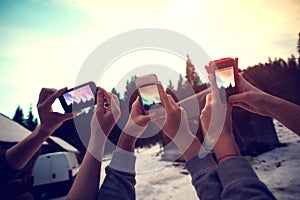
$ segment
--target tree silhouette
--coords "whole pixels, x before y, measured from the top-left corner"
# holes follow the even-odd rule
[[[184,82],[183,77],[180,73],[178,82],[177,87],[177,91],[180,91],[184,89]]]
[[[190,55],[187,55],[186,68],[186,77],[189,84],[191,85],[194,90],[202,83],[200,79],[200,78],[195,70],[195,68],[191,61],[190,57],[188,56]]]
[[[169,80],[169,83],[167,87],[168,88],[173,91],[175,90],[174,87],[174,86],[171,80]]]
[[[34,116],[32,112],[32,106],[30,103],[30,107],[29,110],[28,115],[24,122],[25,126],[28,130],[33,131],[36,127],[38,125],[37,120]]]
[[[13,120],[14,121],[18,123],[23,126],[24,126],[24,117],[22,108],[19,106],[18,106],[16,110],[14,115]]]
[[[120,101],[120,92],[119,94],[115,88],[114,87],[111,91],[111,93],[117,96]]]
[[[299,55],[297,56],[299,56],[298,59],[298,65],[300,65],[300,31],[298,34],[299,39],[298,37],[297,50]]]

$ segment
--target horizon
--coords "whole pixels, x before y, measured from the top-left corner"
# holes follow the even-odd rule
[[[0,113],[12,118],[19,104],[26,118],[31,103],[34,116],[38,117],[36,107],[39,92],[42,87],[61,88],[66,86],[73,87],[83,63],[93,50],[108,39],[121,33],[135,29],[152,27],[172,30],[187,36],[201,46],[213,60],[226,57],[239,57],[239,69],[245,69],[250,66],[267,62],[269,57],[273,60],[275,57],[286,59],[292,54],[298,57],[296,49],[298,37],[295,27],[300,27],[300,0],[274,1],[269,0],[261,1],[242,2],[237,0],[221,1],[215,0],[211,1],[181,0],[174,1],[168,0],[159,2],[137,1],[125,1],[117,0],[106,2],[91,0],[87,1],[73,0],[32,0],[16,1],[2,0],[0,4],[0,50],[0,66],[1,82],[0,89],[2,98],[0,106]],[[107,72],[115,74],[113,79],[110,75],[98,81],[108,92],[115,86],[119,86],[116,90],[123,96],[125,89],[124,82],[120,82],[123,76],[135,68],[147,64],[170,66],[177,73],[185,74],[185,60],[179,58],[165,52],[142,51],[129,54],[114,61]],[[169,79],[176,86],[178,78],[170,75]],[[166,79],[161,82],[166,86],[169,80]]]

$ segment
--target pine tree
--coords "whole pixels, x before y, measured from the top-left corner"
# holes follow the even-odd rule
[[[114,87],[111,91],[111,93],[117,96],[120,101],[120,92],[119,94],[115,88]]]
[[[24,123],[27,129],[31,131],[32,131],[36,128],[37,124],[37,121],[34,116],[32,112],[32,105],[30,105],[30,106],[27,118],[25,119],[25,123]]]
[[[22,108],[19,106],[18,106],[15,112],[15,114],[13,118],[13,122],[14,121],[18,123],[23,126],[24,126],[24,117]]]
[[[195,68],[191,61],[190,57],[188,56],[190,55],[187,55],[186,68],[186,77],[188,82],[195,91],[197,87],[203,83],[201,81],[200,78],[195,70]]]
[[[174,87],[174,86],[171,80],[169,80],[169,83],[167,87],[168,88],[173,91],[175,90]]]
[[[177,91],[180,91],[184,89],[184,80],[182,75],[180,73],[177,87]]]
[[[288,58],[288,67],[291,68],[296,68],[297,66],[297,64],[295,56],[292,54],[290,58]]]
[[[130,101],[128,100],[132,97],[130,96],[134,94],[133,93],[136,88],[135,84],[136,76],[132,76],[130,81],[127,80],[126,85],[126,91],[124,93],[124,99],[125,103],[126,101]]]

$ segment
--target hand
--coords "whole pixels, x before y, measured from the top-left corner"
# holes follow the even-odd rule
[[[209,151],[213,148],[217,158],[218,162],[220,162],[230,157],[235,156],[239,156],[240,154],[239,149],[235,141],[232,131],[232,119],[231,115],[232,109],[232,105],[228,104],[227,105],[221,102],[219,94],[219,90],[216,83],[215,74],[209,74],[208,76],[211,86],[212,93],[206,96],[206,103],[204,108],[201,113],[200,119],[204,135],[204,145],[207,151]]]
[[[187,117],[185,110],[181,107],[178,106],[174,100],[171,95],[165,93],[161,84],[158,84],[158,89],[162,102],[165,114],[164,122],[162,124],[162,120],[155,120],[154,122],[160,126],[165,134],[171,139],[174,139],[178,132],[181,131],[179,132],[191,133],[188,122]]]
[[[123,132],[124,132],[127,134],[133,136],[131,137],[139,138],[143,133],[149,124],[150,122],[150,115],[144,115],[143,113],[143,109],[139,98],[141,97],[137,97],[137,98],[132,105],[132,107],[127,124],[126,125]]]
[[[220,93],[216,83],[216,78],[214,74],[209,74],[208,76],[211,87],[211,93],[206,96],[206,102],[205,106],[202,111],[200,117],[200,119],[204,135],[205,137],[209,130],[209,139],[215,139],[217,140],[223,130],[223,125],[228,128],[224,128],[229,132],[233,132],[231,130],[232,125],[231,118],[231,107],[229,107],[229,113],[226,118],[226,105],[227,104],[222,103],[221,99],[220,98]],[[228,121],[226,122],[225,123],[225,118]],[[211,121],[212,120],[215,122],[211,123]]]
[[[67,90],[67,88],[63,88],[59,90],[46,88],[42,88],[40,92],[38,102],[37,104],[38,112],[41,124],[40,127],[40,131],[49,135],[53,133],[58,127],[60,127],[63,122],[67,120],[71,119],[79,113],[81,111],[72,113],[62,114],[57,112],[53,112],[52,107],[53,102]]]
[[[240,75],[239,76],[239,89],[240,93],[230,96],[228,100],[230,104],[231,102],[234,106],[238,106],[247,110],[251,112],[259,114],[265,116],[271,116],[270,108],[268,107],[270,99],[272,99],[272,96],[260,90],[252,85],[247,81]]]
[[[140,102],[139,97],[137,97],[137,98],[132,105],[132,107],[127,124],[125,126],[120,136],[117,146],[117,150],[122,150],[133,153],[134,151],[136,140],[143,134],[145,130],[148,126],[150,122],[150,116],[148,115],[144,115],[143,112],[142,106]]]
[[[196,136],[192,133],[189,127],[187,116],[185,110],[177,105],[172,97],[164,92],[162,85],[158,83],[158,88],[164,109],[165,114],[165,118],[160,120],[156,120],[154,121],[163,131],[177,146],[182,153],[185,160],[188,160],[199,153],[201,146],[200,142]]]
[[[102,88],[98,87],[97,94],[97,108],[96,108],[92,117],[91,124],[91,134],[94,135],[103,134],[107,137],[119,118],[121,114],[121,112],[119,106],[119,102],[117,96],[110,93],[106,91]],[[107,107],[103,104],[107,102]]]

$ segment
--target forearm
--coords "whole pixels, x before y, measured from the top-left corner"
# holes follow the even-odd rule
[[[101,162],[92,155],[87,151],[77,176],[68,195],[66,199],[72,199],[70,200],[79,199],[77,200],[86,199],[97,199],[98,192],[99,188],[100,175],[101,167]]]
[[[117,148],[121,149],[125,151],[134,153],[135,145],[135,143],[137,139],[136,137],[129,135],[124,132],[122,132],[119,139],[117,146]]]
[[[270,106],[269,108],[271,113],[271,117],[272,117],[280,122],[295,133],[300,136],[300,124],[298,120],[300,116],[300,106],[280,98],[272,96],[272,98],[270,98]]]
[[[108,200],[117,199],[135,199],[135,187],[134,187],[136,183],[135,178],[135,166],[136,158],[134,155],[134,149],[136,138],[128,135],[124,132],[122,132],[117,145],[117,149],[114,151],[112,159],[109,165],[106,169],[106,176],[98,194],[101,199],[110,199]]]
[[[220,163],[220,162],[229,157],[236,156],[240,156],[240,152],[238,147],[235,141],[235,139],[232,133],[222,133],[220,137],[217,142],[213,148],[215,154],[218,162]]]
[[[191,143],[185,151],[184,150],[183,156],[186,161],[189,160],[196,155],[198,155],[201,148],[201,144],[197,137],[195,136],[193,136],[193,139]]]
[[[7,151],[5,157],[8,164],[12,169],[14,169],[18,170],[23,168],[32,157],[38,150],[46,139],[48,138],[51,133],[44,132],[40,130],[40,127],[37,127],[29,136],[8,150]]]
[[[90,140],[87,150],[82,163],[79,171],[71,189],[67,197],[67,199],[96,199],[98,194],[100,178],[101,164],[101,160],[103,156],[104,148],[106,139],[102,138],[100,134],[96,135],[92,134]]]

